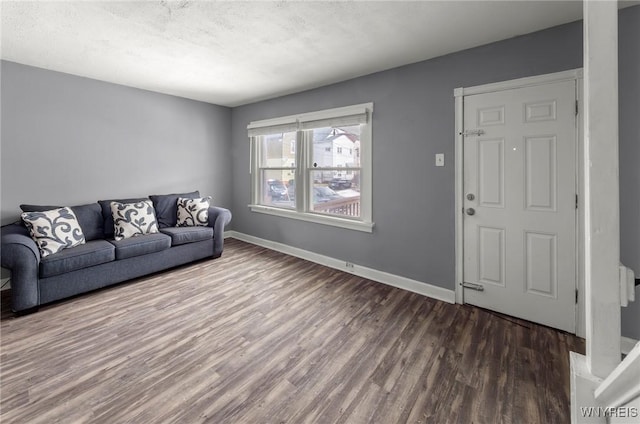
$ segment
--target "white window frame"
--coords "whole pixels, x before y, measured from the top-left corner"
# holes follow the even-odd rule
[[[373,109],[373,102],[355,105],[252,122],[247,126],[250,143],[251,203],[248,205],[252,212],[256,212],[365,232],[372,232],[374,225],[372,218],[372,136],[371,125]],[[310,208],[309,191],[304,188],[313,186],[310,181],[312,156],[312,144],[309,139],[311,129],[332,126],[346,125],[350,123],[361,123],[360,146],[360,218],[350,218],[314,212]],[[297,131],[296,144],[296,166],[295,170],[296,190],[296,202],[295,209],[288,209],[260,204],[260,195],[259,148],[258,140],[261,135]]]

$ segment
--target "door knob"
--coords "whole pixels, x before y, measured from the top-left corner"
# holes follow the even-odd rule
[[[470,216],[475,214],[475,209],[473,208],[468,208],[466,211],[467,214],[470,215]]]

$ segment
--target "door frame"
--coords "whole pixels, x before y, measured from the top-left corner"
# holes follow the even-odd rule
[[[455,301],[460,304],[464,303],[463,285],[464,265],[464,229],[463,225],[464,179],[463,171],[464,145],[464,138],[462,134],[464,124],[464,97],[470,95],[481,94],[540,85],[565,81],[576,81],[577,116],[576,123],[577,150],[576,163],[576,176],[578,200],[576,239],[577,258],[576,265],[577,287],[578,300],[576,304],[576,323],[575,334],[584,338],[586,334],[584,270],[584,214],[579,212],[583,211],[584,201],[583,163],[581,159],[584,155],[583,116],[583,68],[578,68],[570,70],[468,87],[461,87],[454,89],[455,109],[455,232]]]

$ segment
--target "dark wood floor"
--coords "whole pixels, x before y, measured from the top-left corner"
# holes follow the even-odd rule
[[[569,423],[569,350],[584,352],[583,341],[570,335],[468,306],[447,304],[234,240],[228,240],[222,259],[201,262],[51,305],[30,316],[14,318],[4,303],[1,319],[1,384],[0,421],[4,423],[431,423]]]

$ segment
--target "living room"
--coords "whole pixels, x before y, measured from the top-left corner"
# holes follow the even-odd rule
[[[306,288],[315,294],[314,276],[343,281],[336,292],[345,299],[318,297],[315,303],[358,309],[358,300],[372,308],[388,296],[391,303],[412,305],[407,309],[445,311],[445,305],[461,307],[451,316],[413,315],[409,318],[432,323],[422,331],[439,335],[460,316],[493,329],[512,318],[497,315],[481,316],[486,310],[456,303],[456,244],[455,89],[583,68],[583,25],[580,17],[555,25],[431,57],[331,81],[281,88],[278,95],[263,94],[222,102],[198,100],[198,86],[190,86],[188,69],[184,69],[182,95],[167,94],[168,88],[144,89],[110,82],[127,63],[117,64],[100,78],[77,75],[55,56],[70,48],[63,44],[46,47],[47,52],[23,52],[24,57],[46,57],[50,69],[19,58],[19,43],[7,45],[7,6],[3,4],[3,45],[1,69],[2,177],[1,210],[2,226],[20,220],[20,204],[73,206],[109,199],[122,199],[198,190],[202,196],[212,196],[211,204],[230,210],[233,216],[226,228],[225,251],[220,259],[200,262],[44,306],[34,314],[15,318],[3,303],[3,334],[22,323],[21,336],[38,329],[66,338],[65,321],[74,333],[84,326],[73,322],[76,311],[81,311],[94,328],[85,338],[92,344],[99,343],[100,326],[123,320],[116,334],[126,337],[134,357],[136,336],[153,345],[138,327],[144,325],[145,316],[169,307],[185,293],[211,296],[185,280],[194,277],[213,285],[218,267],[226,282],[221,297],[228,296],[228,321],[246,319],[246,343],[262,334],[258,315],[233,314],[234,302],[259,293],[264,296],[251,312],[262,311],[268,324],[274,300],[299,299],[300,304],[287,306],[302,316],[314,304],[310,293],[287,292],[286,284],[296,284],[296,276],[310,280]],[[370,165],[370,227],[364,230],[277,215],[256,204],[252,146],[247,128],[266,120],[372,103]],[[130,386],[122,392],[134,398],[126,415],[126,396],[105,393],[118,385],[92,386],[83,398],[69,381],[83,374],[64,372],[66,384],[56,388],[56,376],[41,371],[3,388],[3,414],[16,422],[25,417],[34,422],[56,417],[75,422],[107,422],[109,417],[132,422],[186,419],[196,423],[215,416],[221,422],[273,421],[294,422],[339,422],[322,407],[343,408],[336,399],[344,400],[343,422],[374,422],[367,412],[378,411],[377,417],[404,417],[376,409],[383,396],[367,385],[345,391],[318,391],[327,395],[327,405],[318,404],[320,396],[291,389],[288,384],[313,391],[296,370],[296,379],[256,384],[252,397],[265,385],[264,397],[251,404],[228,404],[251,412],[233,414],[224,401],[224,375],[235,375],[242,362],[225,367],[219,363],[209,382],[191,374],[181,386],[186,400],[165,416],[143,406],[144,402],[159,408],[168,400],[153,386]],[[640,273],[638,136],[640,5],[620,8],[618,22],[620,241],[620,261]],[[448,411],[449,405],[422,402],[433,409],[410,417],[427,421],[449,416],[453,422],[466,418],[486,422],[537,417],[542,421],[555,418],[541,411],[555,400],[540,401],[535,412],[519,410],[518,398],[508,407],[482,410],[478,394],[467,416]],[[451,399],[469,399],[471,388],[482,389],[480,368],[459,372],[459,383],[447,389]],[[640,309],[637,301],[621,309],[621,335],[629,341],[640,340]],[[466,360],[440,336],[444,351],[418,346],[443,362]],[[34,19],[33,26],[52,37],[59,32],[74,32],[58,22]],[[584,351],[577,337],[553,329],[553,342]],[[154,56],[129,48],[126,60],[154,67]],[[143,358],[133,358],[139,370],[129,369],[117,378],[145,379]],[[138,287],[153,289],[159,303],[136,302]],[[263,327],[290,344],[292,362],[301,353],[276,325]],[[6,359],[15,358],[17,351],[2,358],[3,381],[21,370],[19,363],[8,370]],[[565,356],[556,369],[547,369],[549,385],[555,375],[568,374],[569,361]],[[196,319],[198,312],[184,310],[178,303],[162,320],[184,315]],[[373,318],[389,321],[389,328],[403,330],[388,314],[401,314],[398,306]],[[353,342],[357,348],[337,358],[346,361],[364,353],[364,344]],[[426,380],[410,380],[412,389],[447,375],[425,373]],[[568,417],[569,378],[561,390],[566,402],[557,408]],[[198,403],[206,387],[218,396],[205,406]],[[90,61],[104,52],[94,48],[75,61]],[[173,13],[200,5],[167,3]],[[506,335],[485,353],[500,356],[498,342],[510,343]],[[241,398],[247,393],[234,386],[227,396]],[[368,328],[363,334],[387,334],[381,326]],[[32,413],[20,407],[45,399]],[[539,340],[520,335],[519,343],[535,345]],[[198,301],[205,317],[218,313]],[[134,330],[126,336],[127,314],[131,314]],[[331,339],[331,326],[323,327],[319,337]],[[187,394],[190,383],[201,389],[196,397]],[[386,377],[396,372],[391,365],[376,375]],[[444,166],[434,166],[435,155],[444,154]],[[94,404],[86,409],[74,402],[74,397]],[[198,362],[176,363],[168,361],[176,370]],[[80,364],[87,348],[76,344]],[[148,390],[154,397],[137,396],[135,390]],[[164,342],[180,344],[179,338],[161,338]],[[214,297],[207,297],[216,308],[224,308]],[[127,358],[126,344],[115,354]],[[296,319],[282,310],[280,320]],[[396,397],[400,397],[402,385],[393,385]],[[394,348],[411,346],[410,337]],[[124,364],[109,362],[115,373]],[[86,375],[88,379],[102,371],[98,367]],[[260,417],[259,403],[270,405]],[[341,61],[327,57],[328,68]],[[349,380],[335,382],[335,386],[349,386]],[[171,400],[175,402],[180,393],[173,390]],[[235,76],[223,73],[231,85]],[[272,276],[277,286],[265,286]],[[410,391],[412,397],[420,398],[419,390]],[[3,270],[3,283],[12,277]],[[14,41],[27,37],[18,31]],[[498,382],[487,376],[487,386]],[[216,330],[225,333],[224,327],[216,323]],[[552,330],[540,326],[541,335]],[[148,365],[152,373],[163,369]],[[217,91],[220,100],[229,94]],[[281,1],[280,8],[294,7]],[[303,327],[301,335],[314,331]],[[120,304],[113,316],[110,308]],[[226,316],[214,315],[222,323]],[[161,347],[153,355],[163,356]]]

